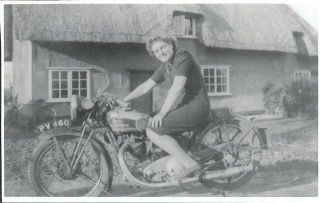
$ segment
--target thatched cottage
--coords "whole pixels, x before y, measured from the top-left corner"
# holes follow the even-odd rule
[[[42,5],[21,5],[5,6],[6,37],[10,37],[10,27],[13,31],[12,48],[6,43],[5,56],[12,59],[14,70],[14,93],[22,103],[41,98],[53,103],[61,114],[68,113],[71,94],[77,94],[93,98],[99,91],[107,91],[116,95],[121,99],[139,84],[149,77],[160,64],[147,54],[144,43],[149,36],[158,33],[177,37],[179,46],[190,51],[201,68],[205,78],[212,108],[216,107],[227,106],[238,112],[264,111],[261,88],[268,82],[283,84],[298,77],[317,78],[318,70],[318,33],[286,5],[276,4],[232,4],[144,5],[90,5],[86,4],[68,5]],[[145,112],[159,109],[165,98],[166,83],[148,95],[132,103],[133,107]]]

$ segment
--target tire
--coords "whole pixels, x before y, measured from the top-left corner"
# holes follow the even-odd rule
[[[229,152],[232,151],[228,149],[222,150],[227,153],[232,154],[233,159],[232,163],[228,163],[226,164],[223,160],[224,155],[221,153],[219,158],[213,162],[217,165],[212,169],[210,171],[206,171],[206,173],[211,173],[216,171],[223,170],[229,167],[236,167],[253,166],[254,170],[235,176],[229,178],[213,180],[201,180],[200,182],[206,186],[215,190],[228,191],[233,190],[242,186],[250,181],[254,175],[259,164],[262,158],[262,143],[260,137],[249,122],[243,120],[234,119],[236,120],[227,120],[223,125],[223,122],[214,123],[207,127],[201,137],[201,143],[202,149],[219,144],[227,143],[226,135],[236,143],[238,143],[242,136],[248,134],[241,142],[240,148],[231,153]],[[232,150],[234,150],[234,146],[231,146]],[[212,162],[212,160],[208,160],[207,162]]]
[[[29,126],[30,131],[31,130],[35,133],[39,133],[38,129],[37,131],[36,128],[38,126],[44,123],[49,122],[55,119],[56,115],[56,113],[54,109],[52,108],[40,108],[40,109],[36,111],[34,116],[33,117]]]
[[[54,141],[50,139],[41,142],[35,149],[31,161],[29,162],[28,171],[29,180],[36,193],[40,196],[58,196],[62,197],[73,196],[77,197],[80,196],[99,196],[103,191],[107,191],[111,188],[113,172],[112,171],[112,163],[109,155],[104,153],[102,149],[98,149],[91,140],[85,149],[73,174],[68,174],[67,169],[60,154]],[[79,140],[79,136],[65,136],[63,137],[57,137],[60,147],[70,163],[72,159],[71,155],[74,151]],[[84,138],[82,144],[87,140]]]
[[[10,109],[6,111],[4,118],[4,133],[8,133],[12,126],[13,126],[15,118],[14,120],[14,112],[15,114],[14,110]]]

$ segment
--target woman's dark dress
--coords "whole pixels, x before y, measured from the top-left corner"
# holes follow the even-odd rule
[[[171,135],[175,132],[177,132],[189,130],[198,125],[206,122],[208,118],[210,109],[210,105],[207,92],[205,88],[205,84],[200,69],[189,52],[183,49],[179,49],[176,53],[172,62],[172,68],[168,62],[162,64],[151,77],[153,81],[159,84],[166,80],[172,85],[175,76],[183,76],[187,77],[186,83],[182,93],[172,108],[162,120],[162,126],[155,128],[148,126],[148,128],[159,135]]]

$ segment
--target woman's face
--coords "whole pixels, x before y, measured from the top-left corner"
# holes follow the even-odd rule
[[[157,59],[163,62],[166,62],[170,60],[173,56],[173,48],[172,44],[169,44],[165,42],[161,41],[155,41],[152,46],[152,50]]]

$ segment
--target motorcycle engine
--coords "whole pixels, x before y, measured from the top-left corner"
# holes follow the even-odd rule
[[[179,174],[184,168],[183,164],[180,161],[173,157],[169,155],[170,156],[165,156],[157,160],[146,167],[143,171],[144,177],[149,180],[153,182],[163,182],[167,181],[170,177],[171,176]]]

